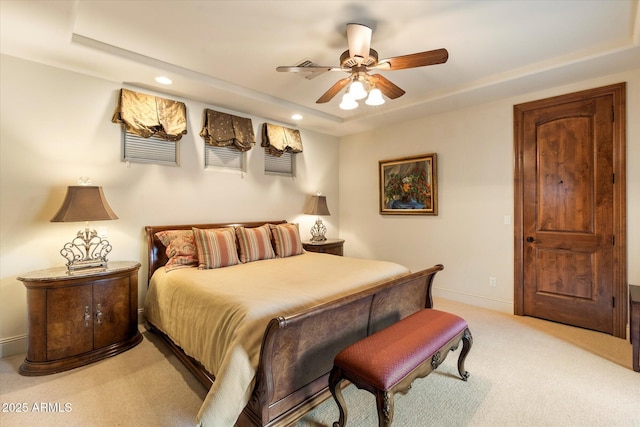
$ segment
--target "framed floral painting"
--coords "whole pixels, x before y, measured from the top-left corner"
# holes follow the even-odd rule
[[[437,178],[436,153],[389,160],[379,161],[379,174],[380,214],[411,215],[437,215]]]

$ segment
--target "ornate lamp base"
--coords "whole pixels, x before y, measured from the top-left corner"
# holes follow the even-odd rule
[[[311,232],[310,230],[312,236],[311,241],[315,242],[319,241],[323,241],[326,240],[325,233],[326,235],[326,228],[322,222],[321,218],[319,216],[314,225],[311,229]]]
[[[95,230],[91,230],[87,227],[83,230],[78,231],[77,235],[72,241],[65,244],[59,253],[67,260],[67,267],[69,272],[83,271],[87,269],[106,268],[108,261],[106,257],[111,251],[112,247],[106,239],[102,239]]]
[[[108,260],[80,260],[82,261],[77,261],[67,264],[68,271],[71,273],[75,272],[84,271],[90,269],[106,269],[108,265]]]

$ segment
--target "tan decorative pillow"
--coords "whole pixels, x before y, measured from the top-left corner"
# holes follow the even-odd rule
[[[271,242],[271,231],[269,225],[265,225],[253,228],[236,227],[236,233],[238,242],[240,257],[240,262],[244,263],[266,259],[271,259],[276,257]]]
[[[284,224],[275,224],[277,225],[270,224],[274,242],[276,255],[281,258],[302,254],[304,252],[299,233],[299,228],[297,223],[288,223]]]
[[[170,271],[175,269],[189,267],[198,266],[198,260],[197,251],[195,243],[194,235],[192,230],[168,230],[154,233],[166,248],[166,254],[169,259],[165,266],[166,271]]]
[[[210,269],[223,267],[238,264],[238,255],[235,240],[236,242],[235,232],[234,228],[199,229],[193,227],[193,232],[198,253],[199,269]]]

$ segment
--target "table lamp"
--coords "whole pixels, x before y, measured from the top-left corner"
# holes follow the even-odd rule
[[[312,236],[311,242],[317,242],[326,240],[325,233],[326,233],[326,229],[319,215],[330,215],[326,201],[326,197],[318,193],[314,196],[311,196],[304,208],[304,214],[317,215],[318,217],[310,231]]]
[[[107,268],[107,255],[113,249],[108,241],[99,236],[95,229],[89,229],[88,221],[114,220],[118,218],[108,204],[101,186],[79,185],[77,186],[69,186],[63,203],[56,215],[52,218],[50,222],[85,222],[85,229],[79,231],[74,239],[63,246],[60,253],[67,261],[67,267],[70,272],[91,268]]]

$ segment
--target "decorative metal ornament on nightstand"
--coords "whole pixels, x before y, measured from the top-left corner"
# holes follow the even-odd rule
[[[310,232],[312,236],[311,242],[315,242],[327,240],[326,239],[325,235],[327,231],[319,215],[330,215],[327,205],[325,196],[321,196],[318,191],[317,195],[311,197],[308,201],[304,209],[304,214],[314,215],[318,215],[318,217]]]
[[[90,230],[87,224],[84,230],[79,230],[76,237],[71,241],[66,243],[60,251],[60,253],[67,261],[67,266],[69,271],[82,270],[88,268],[99,268],[106,267],[108,261],[106,257],[112,251],[112,246],[106,239],[102,239],[98,234],[96,230]]]
[[[310,232],[312,236],[312,241],[322,241],[326,240],[326,239],[325,235],[327,230],[322,221],[319,217],[318,218],[312,228],[311,228]]]
[[[85,229],[79,231],[74,239],[64,245],[60,253],[67,261],[67,267],[69,272],[94,268],[107,268],[107,256],[112,250],[111,243],[99,236],[96,230],[89,228],[88,221],[114,220],[119,218],[108,205],[101,186],[80,185],[78,186],[69,186],[63,203],[57,214],[52,218],[50,222],[85,222]],[[85,179],[84,184],[91,182]]]

